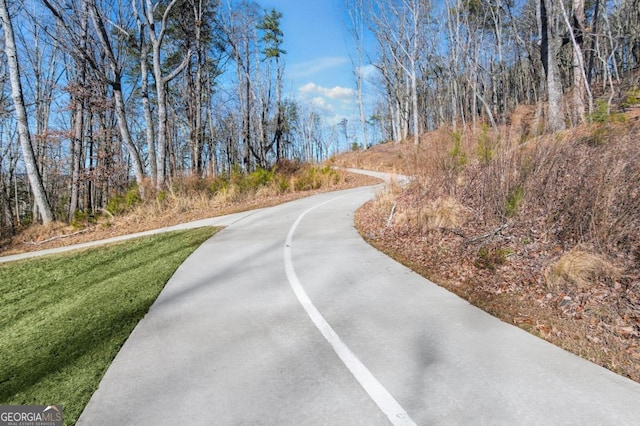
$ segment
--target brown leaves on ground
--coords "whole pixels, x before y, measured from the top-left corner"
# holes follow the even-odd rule
[[[616,124],[605,143],[590,146],[584,142],[592,130],[582,128],[570,133],[510,143],[508,131],[496,136],[482,129],[458,134],[441,130],[425,137],[420,149],[397,144],[385,149],[395,158],[415,149],[404,171],[418,178],[407,188],[391,188],[360,209],[356,216],[356,226],[369,242],[430,279],[501,319],[520,327],[576,354],[640,382],[640,192],[640,158],[635,137],[640,129],[637,113],[624,124]],[[477,146],[482,139],[488,153]],[[462,150],[454,150],[457,139]]]

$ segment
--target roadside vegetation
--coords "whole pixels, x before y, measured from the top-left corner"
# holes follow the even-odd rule
[[[249,174],[234,170],[228,175],[211,178],[174,178],[167,190],[157,192],[151,184],[144,191],[146,195],[144,201],[139,195],[139,188],[135,185],[125,192],[113,194],[105,208],[84,212],[77,211],[71,223],[57,222],[46,225],[32,225],[21,228],[14,237],[7,237],[0,241],[0,256],[49,248],[118,236],[241,211],[273,205],[321,191],[336,190],[376,182],[374,179],[335,170],[328,166],[317,166],[289,161],[283,161],[271,170],[259,169]]]
[[[105,247],[0,265],[0,405],[37,405],[45,403],[64,405],[64,424],[74,424],[98,385],[107,368],[135,326],[146,313],[178,266],[198,247],[216,232],[211,227],[163,234],[129,241]]]
[[[629,111],[611,114],[599,107],[586,124],[559,133],[543,134],[532,126],[535,107],[520,107],[511,118],[511,124],[496,131],[481,125],[455,129],[445,128],[423,135],[419,147],[411,141],[398,144],[384,144],[365,151],[352,152],[334,161],[339,164],[402,172],[416,177],[407,187],[392,186],[359,211],[356,219],[359,230],[368,241],[434,281],[500,318],[640,383],[640,155],[637,137],[640,132],[640,109],[624,105]]]

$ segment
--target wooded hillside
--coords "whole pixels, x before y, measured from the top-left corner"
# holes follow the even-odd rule
[[[637,96],[640,55],[640,6],[637,0],[449,0],[442,2],[423,0],[348,0],[344,7],[345,21],[353,36],[354,79],[359,107],[358,130],[347,131],[347,120],[329,126],[315,110],[286,95],[282,87],[286,77],[281,14],[250,1],[134,0],[6,0],[1,2],[4,54],[0,66],[2,89],[0,124],[0,230],[6,237],[28,223],[72,220],[103,213],[111,200],[135,188],[138,197],[153,197],[185,178],[215,178],[273,168],[280,160],[321,161],[327,157],[340,132],[356,146],[366,146],[388,140],[411,139],[418,144],[422,133],[447,125],[455,129],[482,121],[494,130],[508,122],[517,105],[536,105],[522,123],[532,135],[574,127],[595,114],[608,114],[613,104],[623,107]]]

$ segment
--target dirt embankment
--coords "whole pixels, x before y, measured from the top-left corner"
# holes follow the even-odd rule
[[[640,151],[637,147],[640,130],[640,109],[623,116],[585,125],[560,134],[533,136],[512,125],[496,132],[485,127],[455,131],[444,129],[425,135],[417,148],[411,143],[383,145],[336,159],[339,164],[397,171],[417,176],[412,184],[404,188],[390,188],[360,210],[356,218],[357,226],[363,236],[373,244],[429,278],[496,316],[640,383]]]

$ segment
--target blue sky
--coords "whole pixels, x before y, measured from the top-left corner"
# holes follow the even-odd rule
[[[356,118],[355,83],[349,51],[347,45],[351,40],[346,24],[348,18],[343,0],[260,0],[259,3],[267,10],[274,8],[283,14],[281,25],[284,35],[284,50],[286,50],[285,89],[288,93],[304,102],[310,102],[326,117],[330,124],[334,124],[344,118],[352,119]]]

